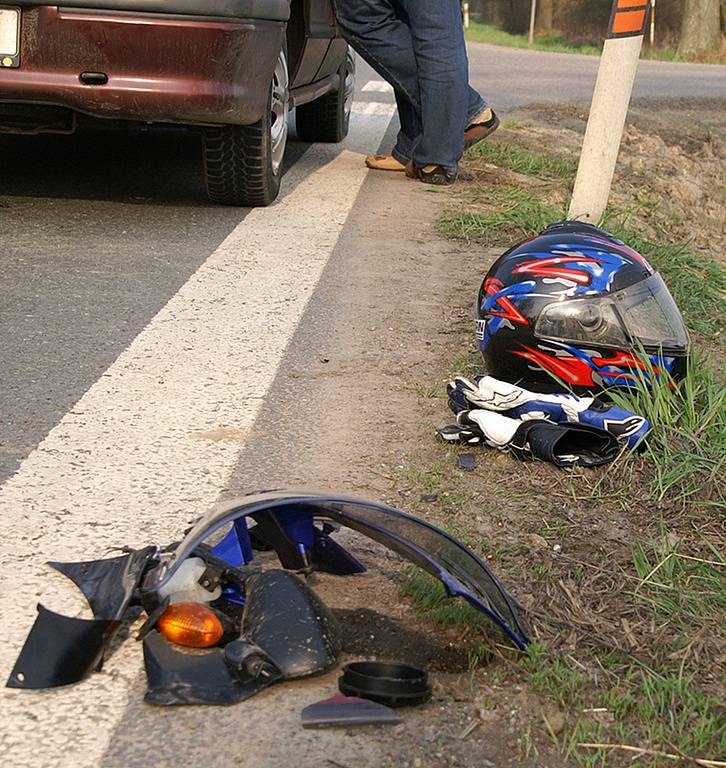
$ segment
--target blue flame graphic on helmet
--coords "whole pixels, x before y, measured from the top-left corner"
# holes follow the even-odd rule
[[[624,246],[618,248],[622,253],[606,251],[596,247],[584,246],[581,242],[571,243],[564,242],[553,245],[546,251],[530,251],[527,255],[527,260],[520,263],[512,270],[512,275],[521,275],[526,278],[534,276],[550,284],[559,283],[563,285],[563,294],[574,296],[603,293],[610,290],[617,273],[621,268],[636,261],[653,274],[653,269],[640,255]],[[598,244],[599,238],[583,238]],[[601,241],[613,249],[614,245]]]

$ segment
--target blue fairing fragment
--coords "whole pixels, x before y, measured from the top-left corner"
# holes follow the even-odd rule
[[[212,554],[224,560],[234,567],[240,567],[251,562],[254,556],[245,519],[236,520],[227,535],[212,549]]]
[[[201,518],[167,560],[151,573],[143,588],[154,593],[168,581],[179,566],[201,543],[221,527],[233,521],[242,521],[248,516],[277,536],[272,542],[281,560],[293,561],[296,549],[309,530],[314,544],[314,520],[327,519],[363,534],[392,550],[440,580],[450,595],[461,596],[500,626],[519,648],[525,649],[529,641],[517,615],[514,601],[479,557],[467,547],[447,533],[425,521],[390,507],[358,499],[322,493],[275,491],[250,495],[219,507]]]
[[[314,542],[314,526],[312,517],[309,510],[302,509],[291,506],[290,507],[278,509],[276,513],[277,518],[288,536],[291,540],[309,550],[313,548]]]

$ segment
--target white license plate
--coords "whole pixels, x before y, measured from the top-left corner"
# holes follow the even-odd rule
[[[20,32],[20,8],[14,8],[0,7],[0,67],[10,67],[18,65],[19,44]]]

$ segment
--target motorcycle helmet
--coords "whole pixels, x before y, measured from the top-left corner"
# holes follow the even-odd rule
[[[579,392],[612,387],[633,387],[637,380],[666,370],[675,380],[684,377],[690,341],[682,317],[662,278],[641,255],[600,228],[573,220],[550,225],[542,233],[511,248],[496,261],[481,284],[477,305],[477,338],[490,375],[513,383],[520,382],[543,391],[558,389],[557,378]],[[652,366],[643,363],[641,349],[649,356]]]

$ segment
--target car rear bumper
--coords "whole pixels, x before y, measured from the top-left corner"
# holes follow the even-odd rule
[[[0,102],[49,104],[69,108],[92,116],[151,122],[218,124],[250,124],[260,119],[266,107],[270,81],[286,28],[283,20],[215,18],[161,13],[147,13],[50,6],[23,7],[22,14],[19,68],[0,68]],[[84,73],[100,73],[108,78],[104,84],[88,85],[79,78]]]

